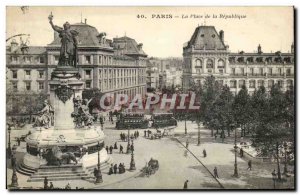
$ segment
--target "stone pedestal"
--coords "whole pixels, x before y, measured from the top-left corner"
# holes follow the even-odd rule
[[[34,178],[36,174],[40,172],[39,170],[49,166],[48,170],[52,170],[47,161],[42,155],[45,151],[50,150],[54,147],[59,147],[62,153],[71,152],[76,156],[77,164],[73,161],[67,166],[74,166],[74,171],[78,170],[80,172],[87,170],[85,169],[96,167],[98,162],[97,154],[98,152],[98,141],[100,144],[100,164],[105,163],[109,158],[104,147],[104,134],[100,126],[87,126],[80,128],[75,128],[74,120],[71,116],[71,114],[74,110],[73,98],[77,97],[81,97],[84,83],[81,79],[77,69],[71,68],[62,68],[60,67],[53,72],[51,76],[51,81],[49,81],[50,91],[50,103],[54,109],[54,125],[49,128],[38,127],[33,130],[33,133],[26,138],[27,148],[27,154],[25,154],[23,162],[24,167],[31,170],[37,170],[32,176]],[[49,173],[53,180],[64,179],[63,177],[55,176],[57,169],[64,169],[58,167],[53,168],[53,174]]]

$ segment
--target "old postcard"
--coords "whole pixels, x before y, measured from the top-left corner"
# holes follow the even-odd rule
[[[216,190],[244,189],[251,190],[265,189],[280,190],[295,190],[295,84],[294,7],[145,7],[7,6],[6,11],[6,171],[7,189],[13,190]]]

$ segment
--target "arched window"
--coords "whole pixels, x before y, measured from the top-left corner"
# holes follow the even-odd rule
[[[209,59],[208,58],[206,65],[207,70],[208,69],[212,69],[213,67],[213,60]]]
[[[202,68],[202,61],[200,59],[196,59],[195,64],[196,68]]]
[[[219,61],[218,59],[218,68],[224,68],[225,64],[224,60],[220,59]]]

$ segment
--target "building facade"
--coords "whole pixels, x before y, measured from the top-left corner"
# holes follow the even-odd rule
[[[228,46],[224,44],[224,31],[217,32],[214,26],[198,26],[196,29],[189,42],[186,43],[183,48],[183,56],[184,60],[183,67],[183,89],[188,90],[193,86],[203,82],[207,76],[213,75],[220,84],[229,86],[231,91],[235,94],[245,85],[251,95],[257,87],[263,86],[269,91],[274,84],[278,84],[284,91],[294,84],[294,45],[292,44],[290,53],[281,53],[280,51],[273,53],[264,53],[261,46],[259,44],[256,53],[246,53],[242,51],[238,53],[231,53]]]
[[[165,87],[170,87],[175,86],[173,87],[180,86],[181,88],[182,82],[182,65],[183,63],[182,58],[153,58],[153,57],[149,59],[149,61],[148,65],[149,69],[156,70],[154,71],[148,71],[148,79],[153,78],[157,84],[157,88],[161,89]]]
[[[78,67],[82,79],[85,83],[85,89],[98,88],[104,93],[110,93],[114,95],[119,94],[128,94],[130,98],[137,94],[141,94],[144,96],[146,92],[146,64],[147,56],[142,49],[142,44],[138,44],[135,40],[128,37],[115,38],[111,40],[105,38],[106,33],[99,33],[96,28],[85,23],[79,23],[71,25],[71,29],[75,30],[79,33],[78,38]],[[44,47],[27,46],[21,43],[20,46],[14,39],[6,49],[7,71],[7,79],[13,90],[20,93],[27,91],[39,93],[40,92],[49,93],[48,80],[50,80],[51,72],[57,67],[60,51],[60,39],[57,33],[54,31],[54,38],[51,43]]]

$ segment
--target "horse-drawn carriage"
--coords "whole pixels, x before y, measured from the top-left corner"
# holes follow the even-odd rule
[[[158,160],[153,159],[151,158],[150,160],[142,170],[142,172],[143,172],[145,176],[149,177],[150,175],[155,174],[155,173],[159,168],[159,164]]]

